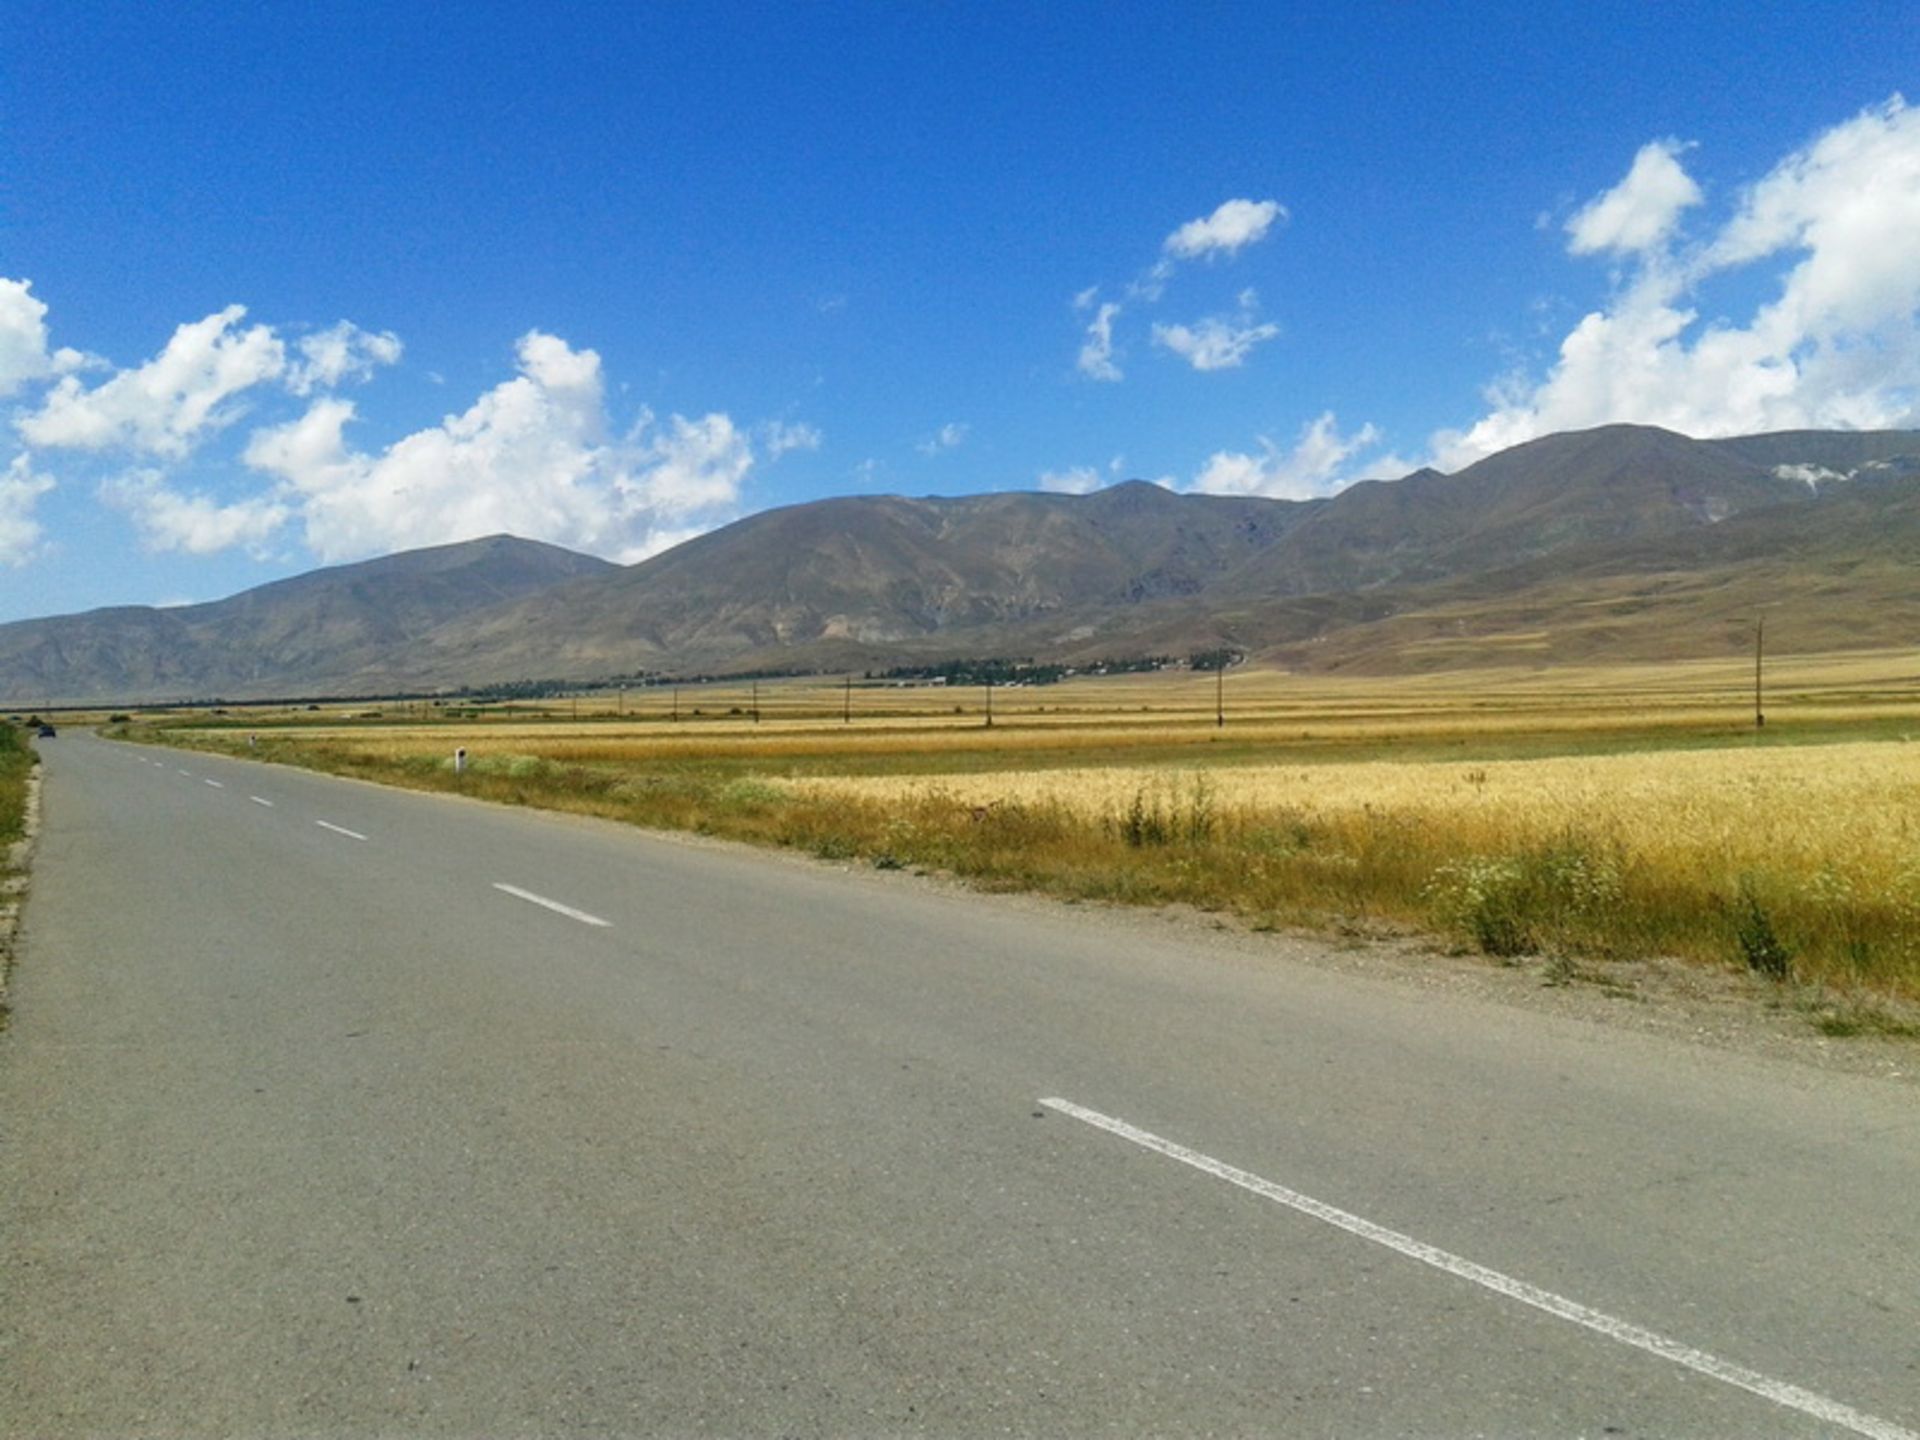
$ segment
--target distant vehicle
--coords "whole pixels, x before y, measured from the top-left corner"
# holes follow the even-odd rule
[[[43,723],[38,727],[37,738],[55,738],[57,734],[56,728],[52,724]]]

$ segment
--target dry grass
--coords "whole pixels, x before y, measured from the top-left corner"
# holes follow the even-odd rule
[[[1175,901],[1240,913],[1256,924],[1424,926],[1494,955],[1676,955],[1827,987],[1843,995],[1920,998],[1920,751],[1920,694],[1908,656],[1806,657],[1770,670],[1765,731],[1752,730],[1752,669],[1738,662],[1555,672],[1510,669],[1382,682],[1235,672],[1225,682],[1226,727],[1216,725],[1214,680],[1176,672],[996,692],[991,730],[978,692],[855,688],[853,724],[842,721],[846,690],[809,681],[683,688],[677,700],[650,690],[529,707],[448,715],[428,705],[367,715],[250,712],[171,729],[179,742],[235,749],[252,729],[264,757],[409,784],[805,848],[819,854],[951,871],[985,885],[1147,903]],[[456,744],[472,754],[466,774],[451,767]]]
[[[1558,947],[1619,953],[1655,945],[1709,958],[1735,952],[1758,968],[1784,963],[1743,949],[1742,925],[1770,926],[1792,973],[1840,985],[1871,983],[1911,990],[1920,975],[1920,744],[1874,743],[1657,752],[1496,761],[1051,770],[904,778],[796,778],[783,783],[796,795],[916,814],[933,805],[1042,814],[1131,843],[1282,857],[1241,862],[1254,873],[1275,862],[1295,881],[1268,886],[1274,906],[1360,901],[1406,920],[1421,918],[1409,900],[1423,900],[1427,916],[1494,954]],[[1340,884],[1341,868],[1379,879]]]
[[[1675,873],[1713,867],[1729,874],[1768,870],[1810,876],[1843,876],[1857,888],[1885,890],[1920,878],[1920,744],[1874,742],[1808,747],[1716,749],[1497,761],[1240,766],[1187,770],[1117,767],[921,777],[842,777],[795,779],[786,783],[798,793],[846,796],[890,804],[935,790],[964,805],[1052,805],[1095,823],[1114,820],[1140,799],[1171,811],[1204,795],[1221,822],[1247,826],[1277,816],[1321,826],[1348,823],[1367,814],[1392,815],[1410,827],[1443,832],[1463,852],[1491,852],[1540,844],[1572,831],[1586,832],[1642,862]]]

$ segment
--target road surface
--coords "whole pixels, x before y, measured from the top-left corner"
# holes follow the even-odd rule
[[[1705,1050],[1331,972],[1125,919],[940,892],[915,883],[228,760],[66,735],[46,744],[45,823],[0,1063],[0,1430],[23,1436],[1154,1434],[1369,1436],[1912,1436],[1920,1417],[1920,1106],[1912,1088]]]

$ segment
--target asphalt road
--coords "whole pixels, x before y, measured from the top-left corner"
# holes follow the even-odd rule
[[[111,744],[69,732],[46,744],[45,824],[0,1060],[0,1429],[11,1436],[1149,1434],[1907,1437],[1920,1426],[1920,1102],[1910,1087],[1711,1051],[1353,977],[1134,921],[944,893],[919,884],[254,765]]]

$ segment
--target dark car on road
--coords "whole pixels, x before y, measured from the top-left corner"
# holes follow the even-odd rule
[[[38,727],[37,738],[55,738],[57,734],[56,728],[50,724],[43,723]]]

